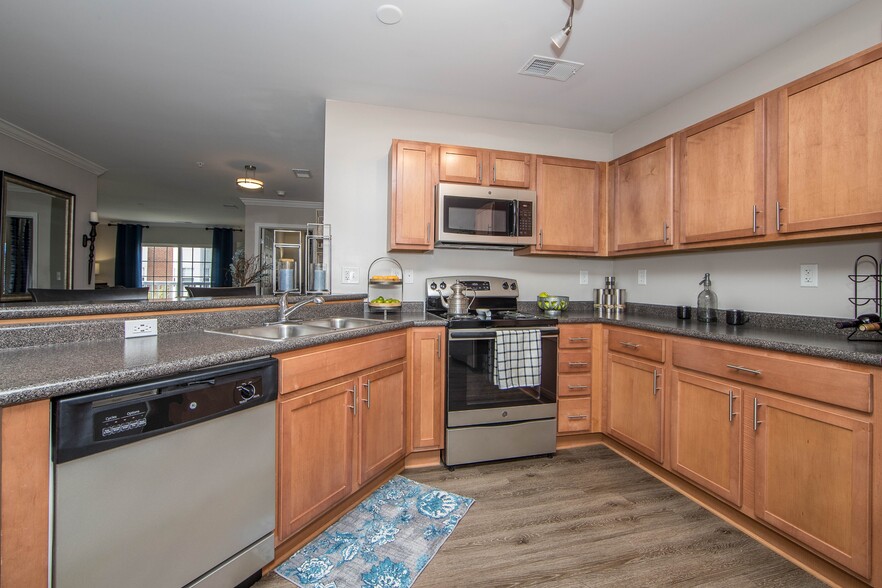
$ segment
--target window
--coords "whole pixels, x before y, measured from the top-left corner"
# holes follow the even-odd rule
[[[150,286],[149,297],[159,299],[170,299],[188,296],[185,286],[211,286],[212,251],[210,247],[194,247],[170,245],[149,245],[142,247],[142,286]]]

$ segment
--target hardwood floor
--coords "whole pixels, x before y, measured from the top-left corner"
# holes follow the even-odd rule
[[[405,473],[410,479],[477,499],[474,505],[416,582],[413,588],[487,586],[621,587],[625,586],[816,587],[826,585],[658,481],[607,448],[600,445],[560,451],[553,459],[538,458],[457,468],[454,472],[439,468]],[[272,573],[256,585],[260,588],[279,588],[291,585]]]

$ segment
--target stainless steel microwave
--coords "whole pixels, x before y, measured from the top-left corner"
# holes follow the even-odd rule
[[[536,193],[530,190],[444,183],[439,183],[436,190],[436,247],[491,248],[513,248],[536,244]]]

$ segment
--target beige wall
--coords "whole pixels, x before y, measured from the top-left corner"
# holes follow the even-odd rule
[[[82,235],[88,233],[90,228],[88,223],[90,211],[97,210],[97,176],[90,172],[8,136],[0,133],[0,169],[31,180],[74,194],[74,224],[72,249],[73,253],[73,284],[75,288],[93,287],[87,281],[88,248],[82,247]]]

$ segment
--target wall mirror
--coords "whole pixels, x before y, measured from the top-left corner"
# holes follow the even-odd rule
[[[2,250],[0,257],[0,275],[2,282],[0,302],[31,300],[28,288],[68,289],[72,287],[72,240],[74,195],[0,170],[0,246]]]

